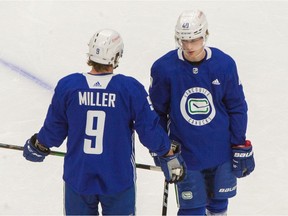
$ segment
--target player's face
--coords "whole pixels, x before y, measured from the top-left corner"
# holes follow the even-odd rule
[[[182,50],[183,48],[185,58],[188,60],[192,61],[199,60],[197,59],[203,51],[204,47],[203,40],[205,40],[201,37],[196,39],[190,40],[183,40],[181,41],[182,45]]]

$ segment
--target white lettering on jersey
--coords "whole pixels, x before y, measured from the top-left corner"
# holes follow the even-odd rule
[[[109,93],[91,92],[80,92],[78,93],[79,99],[79,105],[93,106],[110,107],[115,107],[116,96],[117,95],[113,93]]]

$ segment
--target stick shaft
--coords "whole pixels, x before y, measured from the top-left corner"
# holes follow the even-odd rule
[[[136,163],[136,168],[144,169],[148,170],[157,171],[161,171],[161,168],[157,166],[155,166],[144,164],[140,164]],[[25,149],[23,148],[25,147],[16,145],[0,143],[0,148],[4,148],[9,149],[22,151]],[[66,153],[65,152],[55,151],[50,151],[50,155],[57,156],[59,156],[64,157]]]
[[[8,144],[0,143],[0,148],[5,148],[10,149],[23,151],[25,149],[23,148],[25,147],[16,145]],[[65,156],[65,153],[64,152],[54,151],[50,151],[50,155],[57,156]]]
[[[162,216],[166,216],[167,215],[168,199],[169,188],[169,184],[165,179],[164,184],[163,198],[162,209]]]

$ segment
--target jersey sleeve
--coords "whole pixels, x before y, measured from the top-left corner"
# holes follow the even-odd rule
[[[150,99],[148,95],[143,86],[140,83],[136,82],[133,84],[136,85],[132,89],[132,100],[133,114],[135,121],[134,126],[139,137],[140,142],[145,146],[151,151],[157,153],[157,155],[163,155],[167,153],[170,149],[170,141],[167,134],[164,130],[159,123],[159,117],[156,112],[155,112]]]
[[[227,88],[225,92],[224,102],[230,119],[231,142],[232,145],[243,144],[246,138],[247,122],[247,112],[248,110],[242,85],[240,81],[238,76],[237,67],[234,61],[231,61],[229,68],[231,72],[228,75],[227,84]]]
[[[151,98],[151,100],[156,111],[160,118],[160,123],[163,128],[167,131],[168,115],[170,107],[170,96],[171,98],[170,91],[170,85],[166,77],[165,76],[156,64],[154,64],[151,69],[151,83],[149,89],[149,94]]]
[[[60,82],[59,82],[55,89],[54,95],[53,95],[51,103],[49,106],[47,114],[43,125],[39,132],[37,137],[40,143],[41,143],[47,147],[58,147],[62,144],[66,137],[68,132],[68,128],[67,117],[65,111],[65,101],[64,92]]]

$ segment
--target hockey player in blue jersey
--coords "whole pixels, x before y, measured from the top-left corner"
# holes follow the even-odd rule
[[[187,166],[187,174],[184,180],[177,184],[179,206],[178,215],[227,215],[228,199],[236,195],[236,177],[241,178],[252,172],[255,167],[251,142],[246,139],[247,115],[247,107],[241,83],[238,77],[236,65],[233,59],[219,49],[205,46],[208,36],[208,25],[204,12],[197,10],[183,12],[178,18],[175,30],[175,38],[178,48],[165,54],[154,63],[151,69],[151,84],[149,92],[154,108],[160,116],[162,126],[166,129],[172,139],[181,143],[182,155]]]
[[[101,203],[103,215],[135,215],[135,179],[134,130],[138,133],[141,143],[151,151],[156,151],[160,156],[161,164],[166,180],[172,183],[179,181],[184,177],[185,165],[179,152],[172,151],[170,147],[170,141],[166,133],[160,125],[158,116],[154,110],[147,93],[142,85],[133,78],[118,74],[112,72],[118,65],[118,60],[122,56],[124,44],[121,37],[116,31],[109,29],[104,29],[95,33],[89,43],[89,57],[88,64],[93,69],[88,73],[75,73],[62,78],[57,85],[43,126],[38,133],[29,138],[24,147],[23,155],[28,160],[41,163],[49,153],[51,147],[59,147],[67,137],[67,151],[64,161],[64,172],[63,177],[65,184],[65,214],[70,215],[99,215],[98,207]]]

